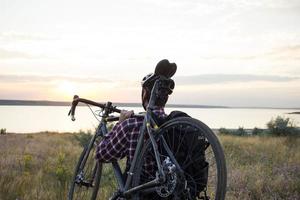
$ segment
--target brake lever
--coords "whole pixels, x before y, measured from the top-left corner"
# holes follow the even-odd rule
[[[71,114],[71,120],[73,121],[77,120],[75,118],[75,109],[78,103],[78,102],[75,103],[74,101],[80,97],[78,95],[74,95],[72,105],[70,110],[68,114],[69,117]]]
[[[72,115],[71,114],[71,110],[73,109],[70,109],[68,113],[68,116]]]

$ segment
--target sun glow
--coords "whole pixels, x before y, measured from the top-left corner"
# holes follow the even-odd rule
[[[58,90],[61,91],[59,92],[64,94],[64,96],[70,96],[75,94],[76,92],[76,85],[74,83],[67,81],[62,81],[64,82],[60,82],[58,86]]]
[[[54,93],[59,99],[69,100],[71,98],[75,95],[79,95],[80,97],[85,98],[96,100],[98,99],[102,100],[102,95],[100,95],[104,93],[106,97],[107,96],[111,93],[112,89],[108,90],[106,88],[94,83],[84,84],[86,83],[71,81],[59,81],[61,82],[57,82],[57,83]],[[103,91],[100,94],[99,91]]]

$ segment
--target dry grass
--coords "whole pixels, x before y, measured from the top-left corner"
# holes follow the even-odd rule
[[[0,174],[0,199],[4,200],[25,199],[65,199],[67,192],[68,182],[71,178],[73,171],[73,167],[77,161],[77,155],[80,155],[81,149],[80,147],[71,134],[42,133],[40,134],[8,134],[0,136],[0,165],[1,169]]]
[[[241,199],[245,200],[250,199],[282,199],[286,200],[291,199],[300,199],[300,138],[270,137],[248,137],[222,136],[221,140],[224,147],[227,161],[229,182],[228,185],[227,199]]]
[[[44,133],[38,134],[12,134],[0,135],[0,199],[3,200],[60,199],[66,199],[69,181],[72,176],[73,170],[81,151],[81,147],[79,143],[72,134]],[[224,147],[228,166],[229,179],[227,199],[300,199],[300,139],[278,138],[280,137],[251,137],[219,136]]]

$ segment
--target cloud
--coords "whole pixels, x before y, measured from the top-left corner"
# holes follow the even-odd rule
[[[296,45],[283,47],[277,50],[277,52],[283,52],[294,53],[299,55],[300,53],[300,44],[298,44]]]
[[[202,75],[184,76],[181,76],[174,78],[177,85],[189,85],[206,84],[204,85],[211,84],[229,83],[240,82],[253,82],[257,81],[276,82],[286,82],[300,79],[300,77],[277,76],[262,75],[237,74],[206,74]]]
[[[35,56],[19,51],[13,51],[2,49],[0,49],[0,59],[8,59],[19,58],[23,58],[28,59],[35,58]]]
[[[270,52],[266,53],[260,56],[273,57],[271,58],[288,59],[300,59],[300,44],[295,44],[297,45],[287,46],[283,47],[274,49]]]
[[[40,59],[51,58],[51,57],[44,54],[34,54],[28,53],[24,51],[13,50],[1,49],[0,47],[0,60],[3,59]]]
[[[68,81],[84,83],[111,83],[112,81],[108,79],[105,79],[97,77],[83,77],[63,76],[50,76],[30,75],[22,75],[0,74],[0,82],[13,82],[17,83],[28,82],[42,82],[42,83],[58,81]]]
[[[7,41],[36,41],[47,40],[51,40],[55,39],[54,37],[50,37],[45,35],[37,34],[31,34],[15,32],[0,32],[0,40]]]
[[[235,59],[246,60],[264,59],[289,60],[293,59],[297,60],[300,59],[300,44],[296,44],[298,45],[286,46],[282,47],[274,48],[269,51],[261,53],[252,54],[246,55],[219,55],[205,56],[201,56],[202,59],[211,60],[217,59],[230,60],[237,60]]]
[[[297,6],[299,6],[300,4],[298,0],[288,0],[290,1],[282,0],[254,0],[250,1],[246,0],[225,0],[227,1],[222,1],[223,4],[230,6],[234,6],[238,8],[244,8],[253,7],[258,8],[256,7],[273,8],[289,8]],[[217,4],[218,2],[218,0],[214,0],[216,1],[213,3]]]

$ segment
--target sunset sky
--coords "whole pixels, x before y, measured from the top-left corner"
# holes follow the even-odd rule
[[[165,58],[177,63],[178,69],[174,78],[176,85],[174,93],[170,99],[171,104],[188,104],[242,106],[300,107],[300,0],[206,0],[117,0],[111,1],[95,0],[91,1],[61,0],[0,0],[0,99],[52,100],[69,101],[74,94],[99,101],[128,102],[140,102],[140,81],[143,76],[153,71],[157,62]]]

